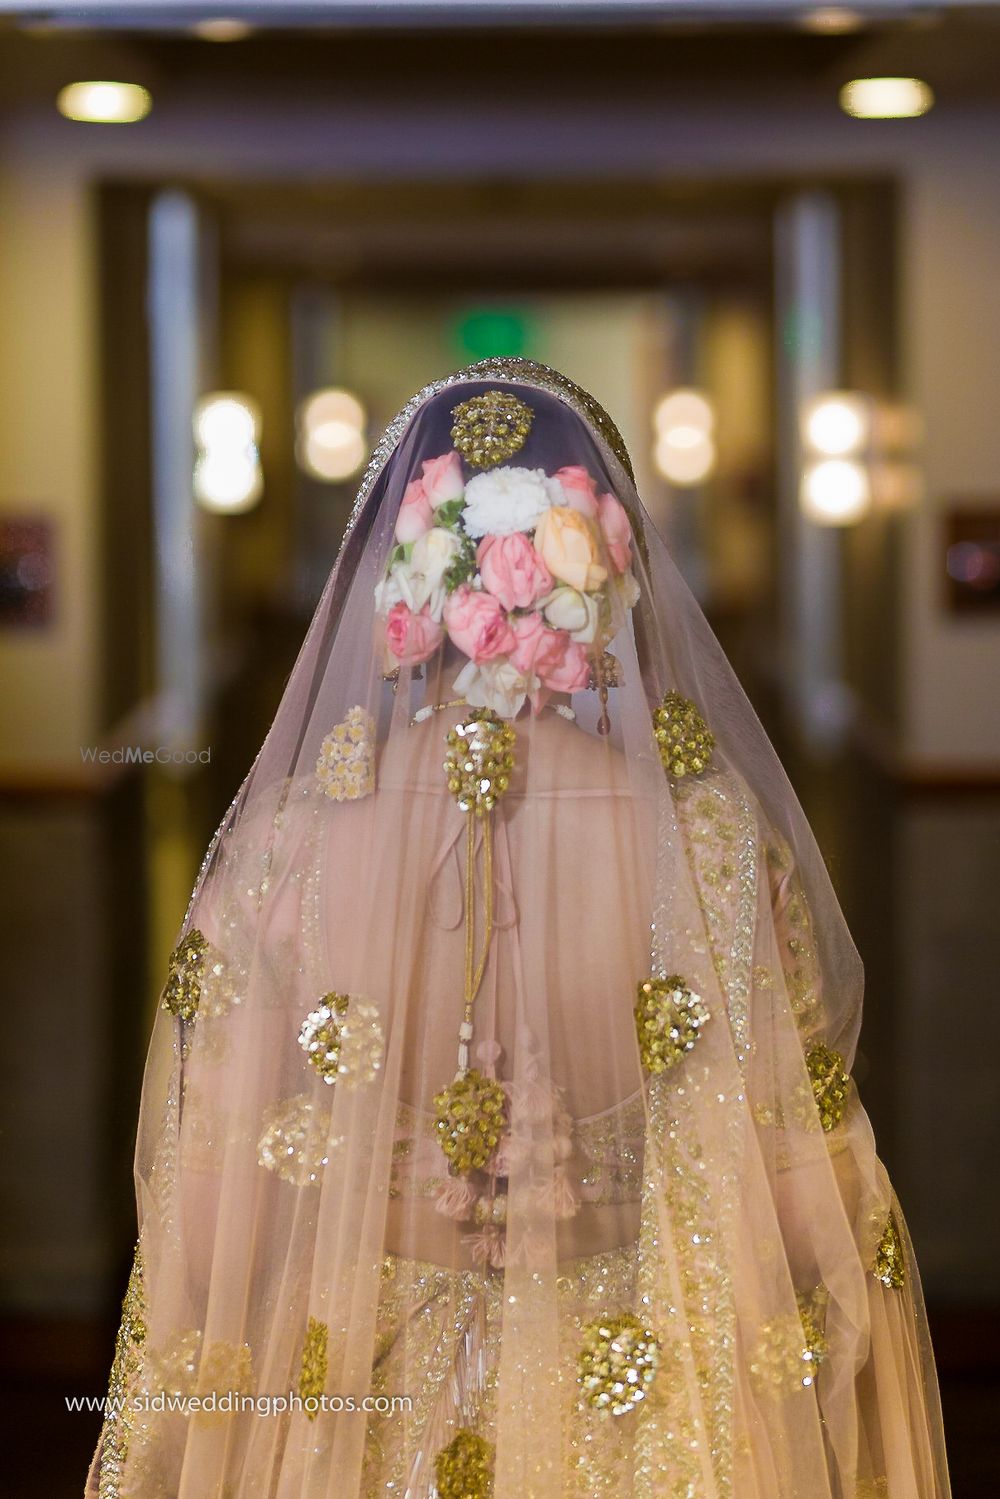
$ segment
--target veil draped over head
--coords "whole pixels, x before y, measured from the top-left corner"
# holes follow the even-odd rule
[[[97,1499],[375,1499],[548,1499],[942,1499],[949,1492],[934,1373],[911,1245],[850,1074],[860,1015],[863,973],[810,829],[760,724],[641,504],[619,434],[594,400],[555,372],[520,360],[492,360],[427,387],[393,421],[368,467],[346,536],[266,742],[208,852],[168,973],[147,1062],[136,1166],[141,1233],[112,1371],[111,1401],[87,1492]]]

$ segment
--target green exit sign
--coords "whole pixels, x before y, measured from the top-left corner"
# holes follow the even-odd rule
[[[522,357],[529,353],[532,340],[530,322],[523,312],[513,309],[480,308],[470,311],[459,317],[455,324],[455,340],[462,355],[470,362],[492,357]]]

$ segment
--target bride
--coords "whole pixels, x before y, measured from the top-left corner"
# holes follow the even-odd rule
[[[106,1420],[86,1492],[94,1499],[345,1499],[392,1495],[415,1499],[945,1499],[949,1491],[935,1377],[912,1247],[849,1071],[860,1020],[862,969],[803,814],[760,725],[640,503],[620,435],[593,399],[551,369],[495,359],[428,386],[392,422],[369,466],[339,555],[265,744],[209,850],[170,965],[148,1057],[136,1160],[140,1236],[116,1346]]]

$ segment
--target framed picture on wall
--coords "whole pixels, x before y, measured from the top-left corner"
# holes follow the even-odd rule
[[[944,517],[945,604],[951,612],[964,615],[1000,611],[1000,501],[991,505],[957,506]]]
[[[54,527],[49,519],[6,515],[0,517],[0,626],[10,629],[45,628],[53,619]]]

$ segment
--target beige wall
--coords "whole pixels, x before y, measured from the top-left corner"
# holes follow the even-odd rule
[[[91,220],[86,191],[74,164],[52,160],[42,170],[34,156],[0,148],[0,512],[52,520],[55,530],[55,620],[48,630],[0,631],[0,678],[5,706],[0,751],[0,771],[61,780],[80,772],[80,745],[93,742],[97,616],[94,582],[96,537],[94,355],[95,312]]]
[[[1000,111],[939,112],[920,122],[863,125],[826,110],[793,114],[781,105],[742,114],[722,108],[671,113],[669,101],[636,99],[607,116],[568,102],[561,129],[551,130],[555,100],[535,119],[522,102],[506,116],[497,105],[440,107],[413,119],[394,119],[390,107],[357,111],[349,101],[314,111],[290,106],[275,118],[259,103],[241,113],[198,105],[126,130],[78,129],[48,112],[8,117],[0,126],[0,507],[53,514],[60,522],[59,618],[54,630],[37,638],[8,632],[0,638],[0,670],[17,706],[0,733],[0,772],[77,769],[79,744],[92,737],[96,602],[92,587],[95,527],[93,265],[88,186],[103,174],[188,175],[195,160],[208,175],[455,174],[575,171],[584,159],[590,175],[656,172],[662,175],[889,172],[904,182],[901,301],[905,389],[924,414],[926,497],[908,523],[903,759],[915,768],[986,768],[1000,756],[1000,695],[994,689],[999,627],[949,620],[940,609],[935,520],[944,497],[958,494],[974,503],[996,494],[1000,439],[996,415],[1000,370],[1000,300],[996,291],[1000,221]],[[614,392],[601,391],[614,412]]]

